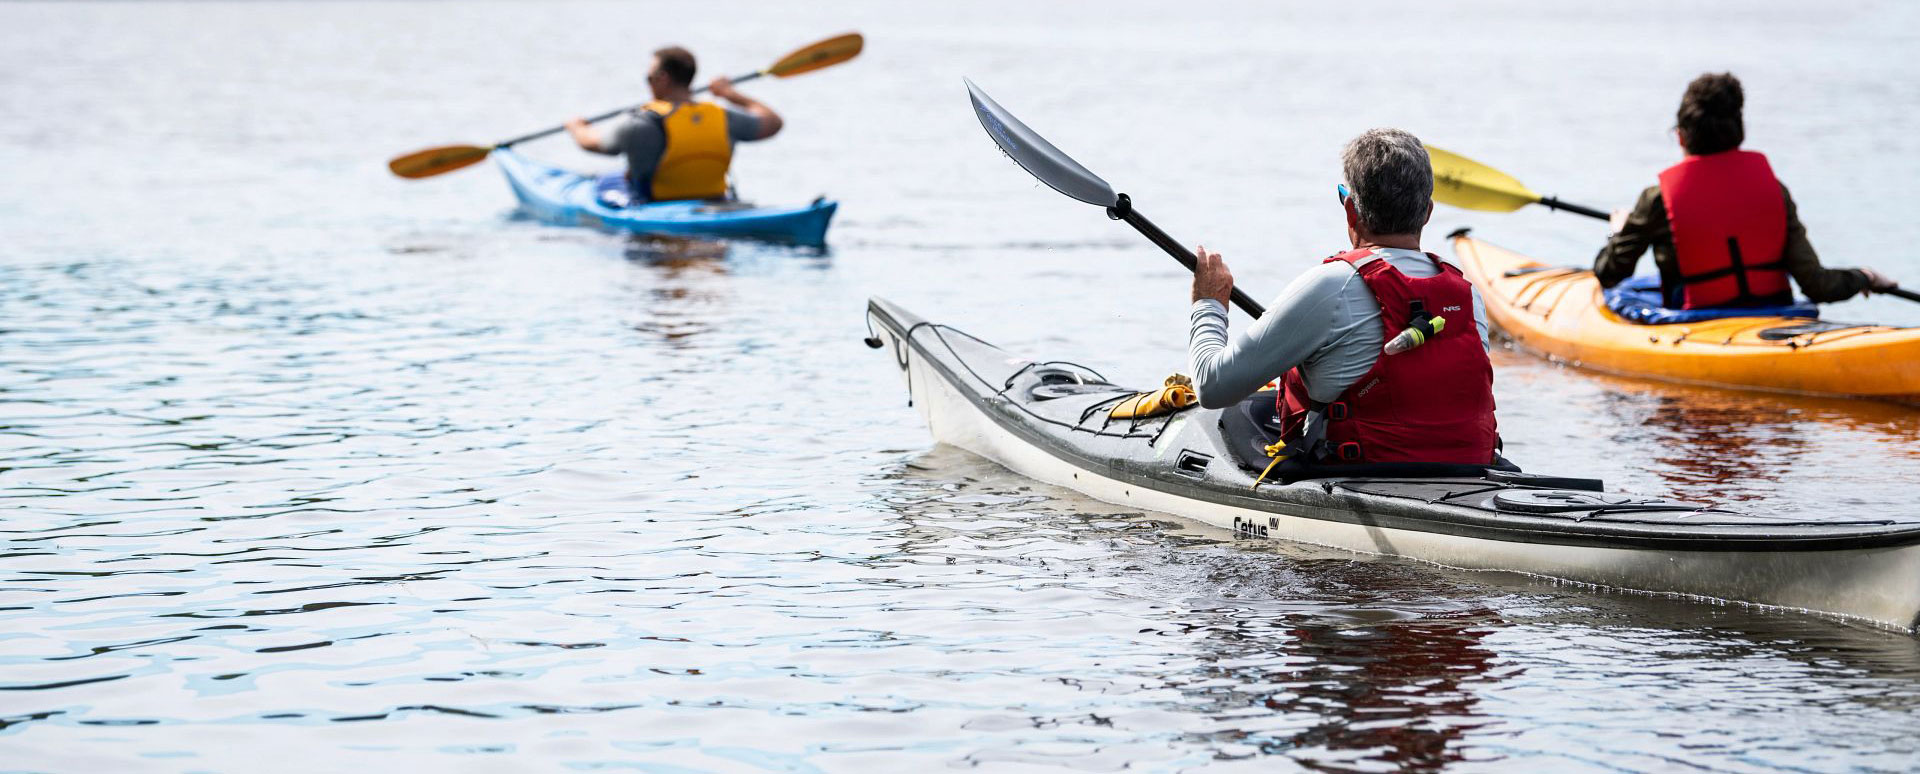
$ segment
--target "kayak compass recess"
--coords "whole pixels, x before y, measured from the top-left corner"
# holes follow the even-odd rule
[[[1129,195],[1115,192],[1109,183],[1060,150],[996,102],[969,78],[963,78],[974,110],[984,130],[1002,151],[1029,173],[1051,188],[1073,199],[1105,208],[1108,217],[1127,223],[1190,270],[1196,270],[1198,260],[1194,254],[1135,209]],[[1264,307],[1235,286],[1229,295],[1233,303],[1255,319],[1263,315]]]

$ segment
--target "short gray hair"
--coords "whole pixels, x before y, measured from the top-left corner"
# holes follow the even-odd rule
[[[1421,141],[1408,132],[1396,129],[1377,128],[1369,130],[1348,143],[1342,151],[1343,173],[1362,227],[1375,234],[1417,234],[1423,229],[1432,202],[1433,182],[1430,159]]]

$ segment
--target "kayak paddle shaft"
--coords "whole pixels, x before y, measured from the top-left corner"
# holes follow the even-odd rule
[[[1198,261],[1196,256],[1132,207],[1130,197],[1123,193],[1118,195],[1114,205],[1107,208],[1107,214],[1112,219],[1124,221],[1189,269],[1197,272]],[[1264,313],[1264,307],[1236,287],[1231,290],[1230,300],[1250,316],[1258,320]]]
[[[1608,220],[1610,217],[1608,213],[1587,207],[1561,201],[1554,197],[1546,196],[1540,198],[1538,203],[1551,209],[1562,210],[1602,220]]]
[[[556,134],[566,129],[565,125],[546,129],[497,143],[494,147],[502,148]],[[614,110],[587,118],[586,122],[590,124],[610,119],[643,106],[637,105]],[[764,70],[732,78],[733,83],[741,83],[753,80],[763,75]],[[709,87],[703,86],[693,90],[691,94],[697,95],[708,91]]]

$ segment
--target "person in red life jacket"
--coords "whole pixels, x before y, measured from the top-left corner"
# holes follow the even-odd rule
[[[1690,82],[1677,112],[1676,132],[1686,159],[1660,173],[1657,185],[1644,189],[1633,209],[1616,211],[1611,220],[1613,233],[1595,259],[1594,272],[1602,287],[1612,287],[1633,275],[1640,256],[1651,247],[1661,281],[1664,306],[1678,309],[1727,308],[1784,306],[1793,302],[1789,276],[1813,302],[1838,302],[1860,293],[1895,289],[1896,283],[1871,269],[1829,269],[1822,266],[1797,215],[1795,203],[1762,154],[1739,149],[1744,139],[1742,86],[1730,73],[1705,74]]]
[[[1420,235],[1432,212],[1433,175],[1426,149],[1414,135],[1395,129],[1374,129],[1349,142],[1342,153],[1344,184],[1337,187],[1351,246],[1295,279],[1244,334],[1229,340],[1226,304],[1234,282],[1222,256],[1201,246],[1192,287],[1189,364],[1200,404],[1211,409],[1233,406],[1277,378],[1281,383],[1277,404],[1284,456],[1310,464],[1405,463],[1495,464],[1497,439],[1484,307],[1479,296],[1457,268],[1420,249]]]
[[[695,58],[686,49],[675,46],[656,50],[647,79],[654,100],[639,109],[607,137],[576,116],[565,123],[568,131],[582,149],[604,155],[626,155],[631,202],[726,198],[728,191],[727,175],[735,143],[765,140],[779,132],[784,122],[776,112],[736,91],[728,78],[718,78],[709,86],[711,93],[735,105],[728,109],[711,102],[694,100],[691,87],[696,70]]]

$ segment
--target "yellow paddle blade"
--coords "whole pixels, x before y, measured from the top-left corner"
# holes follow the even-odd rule
[[[1511,212],[1541,200],[1540,196],[1509,175],[1448,151],[1427,145],[1434,176],[1434,201],[1465,209],[1498,212]]]
[[[490,147],[463,145],[453,145],[426,149],[394,158],[389,163],[390,171],[403,178],[416,179],[434,176],[475,164],[485,159],[492,152]]]
[[[849,33],[812,44],[793,52],[767,68],[764,72],[777,77],[787,77],[809,72],[842,63],[856,57],[863,50],[864,38],[860,33]]]

